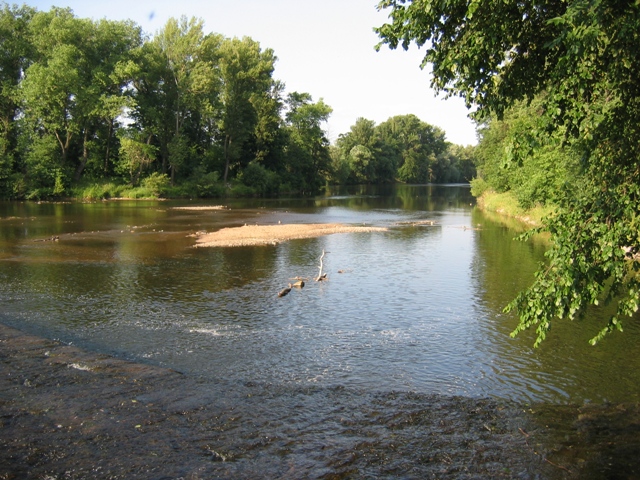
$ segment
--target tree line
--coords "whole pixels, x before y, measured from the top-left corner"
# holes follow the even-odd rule
[[[142,188],[143,194],[163,192],[178,196],[216,196],[228,193],[270,195],[281,193],[312,194],[328,183],[455,180],[471,178],[470,167],[458,168],[457,154],[468,155],[444,142],[444,134],[414,118],[397,119],[387,126],[379,125],[374,136],[362,137],[358,124],[332,148],[323,127],[333,110],[322,99],[316,100],[307,92],[285,93],[285,84],[274,77],[276,54],[250,38],[227,38],[215,33],[205,33],[202,19],[172,18],[151,39],[132,21],[91,20],[76,17],[70,9],[53,8],[46,13],[31,7],[2,4],[0,16],[0,198],[38,198],[68,195],[80,187],[107,184],[96,196],[108,196],[124,186]]]
[[[475,148],[471,146],[464,147],[447,142],[443,131],[422,121],[414,115],[401,115],[392,117],[377,126],[374,121],[359,117],[347,133],[341,134],[332,150],[333,179],[336,183],[347,184],[392,183],[396,181],[408,183],[448,183],[469,182],[475,175]]]

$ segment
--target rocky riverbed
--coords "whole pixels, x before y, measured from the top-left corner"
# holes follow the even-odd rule
[[[102,479],[307,478],[330,479],[353,478],[524,478],[640,478],[640,410],[637,405],[584,405],[580,406],[516,405],[495,400],[437,396],[398,392],[357,391],[346,388],[280,386],[255,382],[227,383],[222,372],[219,380],[203,379],[156,366],[130,362],[28,334],[0,324],[0,479]]]

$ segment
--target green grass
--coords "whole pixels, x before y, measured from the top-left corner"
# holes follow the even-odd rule
[[[112,182],[107,182],[105,183],[93,183],[74,187],[71,192],[71,197],[83,200],[97,200],[121,197],[123,192],[128,186],[119,184]]]
[[[529,209],[523,209],[519,204],[514,194],[510,192],[501,193],[497,193],[491,190],[485,190],[477,199],[478,206],[484,210],[497,213],[515,219],[532,226],[541,226],[544,218],[552,214],[555,209],[551,206],[543,206],[539,205]]]

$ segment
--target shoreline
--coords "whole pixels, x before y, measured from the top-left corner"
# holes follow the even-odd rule
[[[510,192],[502,193],[497,193],[491,190],[487,190],[480,195],[476,197],[476,204],[482,211],[496,214],[506,219],[511,219],[518,222],[528,229],[542,226],[544,218],[553,212],[552,207],[543,207],[537,206],[526,210],[520,207],[515,197]]]
[[[401,392],[364,392],[335,387],[262,385],[251,381],[232,385],[222,379],[207,381],[166,368],[127,361],[37,336],[0,324],[0,417],[3,423],[0,438],[0,479],[59,478],[339,478],[404,477],[419,478],[596,478],[593,473],[624,464],[626,474],[638,473],[639,464],[636,428],[640,419],[639,406],[525,406],[497,400],[449,397]],[[624,454],[612,447],[616,442],[628,450]]]

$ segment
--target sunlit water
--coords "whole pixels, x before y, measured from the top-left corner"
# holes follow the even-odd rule
[[[162,365],[209,378],[283,385],[343,386],[376,391],[403,391],[548,402],[615,401],[640,401],[640,361],[634,351],[640,337],[637,319],[627,321],[624,334],[614,334],[594,348],[587,342],[601,327],[606,312],[592,311],[585,320],[555,327],[541,348],[534,350],[532,332],[511,340],[516,318],[502,313],[503,306],[531,281],[537,262],[543,261],[544,241],[524,243],[513,240],[517,232],[476,210],[467,187],[406,186],[336,193],[314,199],[226,201],[224,211],[184,211],[171,207],[219,202],[112,202],[60,204],[0,203],[0,322],[95,350]],[[286,242],[273,246],[233,248],[194,248],[193,232],[246,224],[275,224],[279,222],[364,224],[389,227],[387,232],[343,234]],[[276,294],[296,277],[307,278],[306,287],[281,298]],[[314,282],[322,250],[327,282]],[[419,224],[423,220],[434,220],[435,226]]]

